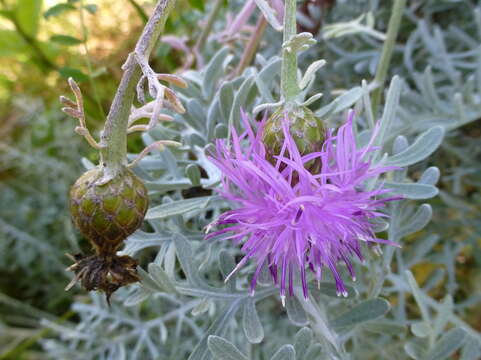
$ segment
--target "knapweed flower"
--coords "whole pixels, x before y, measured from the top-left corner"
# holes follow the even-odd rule
[[[395,244],[376,237],[371,221],[376,218],[388,216],[380,211],[387,202],[398,198],[380,197],[389,191],[379,186],[371,190],[365,188],[366,181],[395,168],[383,166],[373,166],[368,159],[375,148],[372,144],[378,128],[374,129],[370,142],[362,148],[357,148],[352,128],[353,114],[352,110],[345,124],[338,129],[336,134],[331,130],[327,131],[324,142],[317,152],[302,154],[291,136],[287,117],[282,123],[283,143],[280,152],[272,157],[267,155],[266,147],[262,141],[264,121],[255,134],[246,115],[242,114],[245,132],[239,135],[232,127],[232,142],[228,144],[223,140],[217,140],[215,153],[211,154],[211,161],[223,172],[221,195],[235,204],[235,209],[223,213],[213,224],[228,226],[208,235],[208,238],[224,235],[238,244],[242,243],[242,250],[245,255],[235,268],[233,274],[250,259],[255,259],[257,266],[251,282],[251,292],[255,289],[257,277],[264,266],[268,267],[275,283],[279,286],[281,298],[284,302],[287,287],[290,295],[293,294],[295,273],[299,273],[304,296],[309,297],[306,272],[309,268],[320,282],[324,267],[331,271],[335,280],[338,294],[346,296],[347,292],[338,267],[338,263],[344,263],[351,276],[355,279],[352,257],[356,257],[363,261],[360,243],[364,242],[371,246],[382,243]],[[318,165],[312,166],[315,161]]]

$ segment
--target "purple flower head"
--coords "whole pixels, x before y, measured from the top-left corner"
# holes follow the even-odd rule
[[[258,276],[264,266],[268,267],[274,282],[279,286],[281,298],[284,302],[287,287],[289,294],[293,294],[294,278],[296,273],[300,275],[304,297],[308,297],[306,270],[310,269],[319,282],[325,267],[331,271],[335,279],[338,295],[348,295],[337,265],[344,262],[353,280],[355,275],[351,257],[358,257],[362,262],[361,242],[373,245],[384,243],[392,245],[397,244],[376,237],[371,220],[387,216],[380,211],[388,201],[399,198],[378,198],[389,191],[380,187],[367,191],[363,185],[366,181],[394,168],[372,165],[368,159],[374,149],[372,143],[379,127],[375,127],[370,143],[358,150],[352,128],[353,114],[352,110],[345,124],[338,129],[336,134],[330,129],[320,151],[301,155],[289,131],[288,118],[283,123],[284,140],[280,153],[272,159],[266,156],[266,149],[262,142],[263,122],[255,134],[246,115],[242,113],[245,132],[240,135],[232,127],[232,144],[226,144],[224,140],[217,140],[215,153],[209,158],[223,172],[221,195],[235,204],[236,208],[221,215],[214,224],[226,227],[210,234],[206,238],[226,235],[237,244],[241,244],[245,255],[232,272],[236,271],[250,259],[254,259],[257,265],[251,284],[251,292],[255,289]],[[319,170],[313,173],[306,169],[306,162],[319,161]]]

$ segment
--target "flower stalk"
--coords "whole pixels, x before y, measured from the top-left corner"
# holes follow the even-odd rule
[[[406,0],[395,0],[393,4],[392,10],[385,41],[383,47],[381,56],[375,76],[374,81],[377,87],[373,92],[372,97],[372,109],[374,115],[376,111],[379,104],[386,79],[389,66],[395,46],[395,42],[398,34],[402,18],[406,4]]]
[[[129,117],[135,95],[136,85],[141,79],[142,74],[147,75],[149,83],[155,83],[149,74],[144,74],[148,68],[147,61],[162,31],[168,16],[175,3],[175,0],[159,0],[136,45],[134,52],[131,53],[123,67],[124,73],[108,114],[105,126],[102,132],[100,144],[102,148],[100,152],[101,156],[101,162],[104,167],[104,181],[107,181],[117,175],[123,166],[127,165],[127,133]],[[160,89],[157,89],[157,96],[159,96]]]
[[[281,80],[281,98],[287,103],[292,102],[299,93],[299,87],[297,83],[297,52],[291,48],[285,46],[287,42],[293,38],[297,34],[296,21],[296,0],[285,0],[284,7],[283,39],[282,59]]]

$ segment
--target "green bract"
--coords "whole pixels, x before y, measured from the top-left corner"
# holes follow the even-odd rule
[[[301,154],[305,154],[320,150],[325,137],[325,130],[322,121],[308,108],[304,106],[298,106],[289,111],[280,109],[273,113],[267,121],[264,130],[263,137],[263,141],[271,155],[276,155],[280,153],[282,145],[284,141],[284,136],[282,130],[282,122],[287,121],[295,142]]]
[[[98,254],[113,253],[121,244],[124,239],[140,227],[148,207],[147,191],[141,180],[130,170],[126,168],[117,176],[105,184],[100,181],[103,173],[102,168],[97,167],[84,173],[73,185],[70,192],[70,206],[72,218],[76,226],[95,248]]]

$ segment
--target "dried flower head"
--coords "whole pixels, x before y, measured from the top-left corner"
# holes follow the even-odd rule
[[[321,151],[301,155],[289,130],[287,115],[282,127],[284,141],[281,150],[272,161],[262,141],[264,121],[255,134],[246,115],[241,114],[246,131],[239,136],[232,128],[232,144],[227,144],[222,140],[217,140],[215,154],[211,154],[211,161],[223,172],[221,195],[236,204],[236,208],[221,215],[214,224],[229,226],[207,235],[210,238],[225,234],[236,243],[242,243],[242,250],[245,254],[232,273],[244,265],[251,257],[257,261],[257,267],[251,282],[251,292],[255,289],[257,277],[264,266],[268,267],[274,281],[280,288],[280,295],[284,302],[287,287],[292,296],[295,273],[300,274],[304,297],[309,295],[305,269],[310,268],[319,282],[323,268],[329,268],[335,279],[338,295],[348,295],[337,264],[343,262],[354,280],[355,274],[351,257],[357,257],[362,261],[361,243],[365,241],[370,246],[382,243],[397,245],[375,236],[371,220],[387,216],[380,212],[387,202],[398,198],[380,197],[389,191],[379,186],[372,190],[365,190],[364,182],[394,168],[383,166],[373,166],[368,159],[375,147],[371,146],[379,127],[375,127],[370,143],[358,150],[352,128],[353,112],[351,112],[346,123],[339,128],[336,134],[331,130],[327,132]],[[310,172],[305,165],[313,160],[320,161],[318,171]]]

